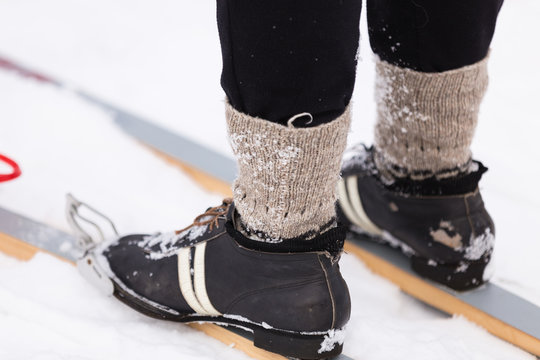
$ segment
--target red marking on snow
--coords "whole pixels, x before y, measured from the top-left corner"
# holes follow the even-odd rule
[[[43,82],[57,84],[54,80],[42,74],[32,71],[4,58],[0,58],[0,67],[9,70],[14,71],[25,77],[31,78]]]
[[[0,182],[8,181],[16,178],[21,175],[21,171],[17,163],[11,159],[1,154],[0,155],[0,161],[1,161],[7,164],[12,167],[13,171],[11,173],[7,174],[0,174]]]

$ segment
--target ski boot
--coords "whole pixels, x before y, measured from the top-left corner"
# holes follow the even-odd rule
[[[485,208],[478,187],[478,183],[482,175],[487,169],[479,162],[473,162],[474,170],[457,178],[437,180],[433,178],[421,181],[403,180],[385,181],[375,167],[373,159],[374,149],[358,145],[347,152],[342,169],[342,179],[339,184],[339,198],[338,215],[342,224],[346,225],[352,233],[397,247],[410,257],[412,269],[422,276],[457,290],[465,290],[477,287],[489,279],[489,271],[485,271],[490,261],[493,249],[495,232],[493,222]]]
[[[331,229],[309,241],[293,239],[271,244],[248,239],[236,230],[237,215],[232,199],[225,199],[221,205],[210,208],[196,218],[192,225],[180,231],[150,235],[135,234],[96,244],[79,263],[82,268],[91,266],[89,279],[105,290],[112,283],[111,293],[120,300],[137,311],[155,318],[187,323],[192,322],[206,322],[237,327],[252,332],[255,346],[284,356],[305,359],[319,359],[333,357],[341,353],[344,335],[344,327],[350,317],[350,300],[347,286],[339,271],[338,261],[345,237],[345,229],[341,227]],[[71,199],[68,219],[77,216],[76,207],[81,204]],[[72,227],[80,234],[85,235],[72,219]]]

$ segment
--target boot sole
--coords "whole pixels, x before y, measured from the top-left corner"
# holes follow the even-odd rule
[[[487,266],[490,260],[490,256],[474,261],[464,261],[457,264],[445,264],[435,263],[431,260],[413,255],[411,258],[411,266],[414,271],[427,278],[436,282],[441,283],[455,290],[462,291],[473,289],[478,287],[485,283],[484,274]]]
[[[233,326],[252,333],[248,338],[252,341],[254,346],[289,358],[306,359],[329,359],[338,356],[342,351],[342,346],[339,342],[333,343],[333,348],[327,347],[328,351],[322,351],[327,343],[332,342],[328,333],[312,335],[274,329],[269,329],[254,323],[243,321],[222,316],[213,317],[207,316],[174,314],[163,309],[157,308],[144,301],[144,298],[139,295],[135,296],[125,290],[122,285],[113,280],[114,287],[114,291],[113,295],[122,302],[133,309],[147,316],[162,320],[166,320],[183,323],[199,322],[206,322],[220,325]]]
[[[490,260],[490,256],[474,261],[467,260],[457,263],[438,263],[430,259],[424,258],[403,250],[404,246],[395,243],[400,240],[394,239],[390,242],[381,237],[372,235],[364,232],[356,232],[351,230],[350,233],[353,237],[359,238],[363,241],[369,241],[384,245],[396,250],[398,249],[405,256],[409,258],[412,270],[419,275],[428,279],[457,291],[464,291],[474,289],[489,281],[483,276]]]

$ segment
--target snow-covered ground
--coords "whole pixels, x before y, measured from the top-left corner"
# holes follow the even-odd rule
[[[219,86],[221,59],[215,21],[214,1],[182,2],[171,0],[114,0],[52,0],[45,2],[26,0],[0,0],[0,55],[23,63],[75,85],[221,151],[230,153],[223,118],[223,94]],[[0,70],[0,151],[18,160],[24,175],[15,181],[0,184],[0,205],[67,231],[63,210],[65,193],[69,191],[110,215],[123,232],[166,230],[184,227],[197,214],[221,199],[217,194],[208,194],[184,174],[160,160],[114,126],[109,115],[65,91]],[[482,183],[483,194],[497,225],[496,271],[494,281],[540,304],[539,261],[540,237],[534,230],[540,215],[540,193],[535,190],[540,171],[536,164],[539,152],[536,139],[540,126],[537,103],[540,92],[540,52],[536,46],[536,22],[540,14],[540,3],[534,0],[507,0],[500,16],[490,61],[491,84],[483,106],[473,151],[490,169]],[[145,318],[113,300],[105,298],[83,281],[74,268],[42,254],[26,264],[0,254],[0,359],[117,358],[144,359],[169,356],[185,359],[238,359],[244,355],[186,327]],[[374,275],[352,256],[344,255],[342,267],[353,297],[353,311],[344,351],[357,359],[527,359],[533,357],[495,338],[461,318],[449,318],[400,293],[396,287]],[[371,141],[374,116],[372,63],[364,23],[355,99],[354,125],[348,142]]]

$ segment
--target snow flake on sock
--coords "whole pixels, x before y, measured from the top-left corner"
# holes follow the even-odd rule
[[[379,115],[387,125],[392,126],[397,122],[403,122],[426,121],[430,119],[430,117],[419,112],[417,108],[417,103],[413,101],[412,102],[403,104],[398,100],[412,96],[411,91],[405,84],[405,74],[402,72],[395,72],[391,66],[381,66],[376,69],[380,75],[376,77],[376,96],[378,107]]]

